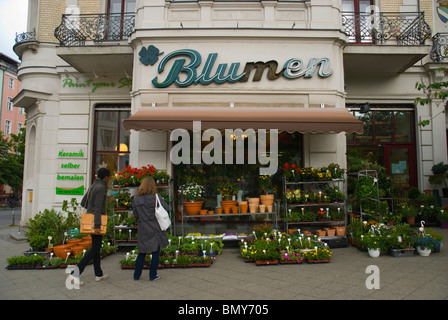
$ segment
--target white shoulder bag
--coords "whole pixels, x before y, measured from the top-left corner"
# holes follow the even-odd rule
[[[162,231],[163,231],[167,230],[170,226],[171,225],[171,221],[168,213],[162,206],[157,194],[156,195],[156,199],[155,212],[156,218]]]

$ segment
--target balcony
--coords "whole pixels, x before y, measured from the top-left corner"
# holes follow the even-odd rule
[[[358,13],[344,13],[342,20],[345,34],[348,36],[349,44],[344,50],[344,58],[345,70],[347,74],[386,73],[396,74],[404,71],[420,60],[429,53],[429,46],[424,44],[431,36],[431,30],[424,18],[424,13],[379,13],[371,15]]]
[[[433,43],[432,50],[431,48],[430,58],[435,62],[447,62],[448,60],[448,33],[436,33],[432,39]]]
[[[117,74],[132,73],[133,52],[127,41],[130,35],[134,31],[135,19],[134,13],[116,14],[92,14],[70,15],[63,15],[61,23],[55,30],[54,34],[59,43],[56,54],[80,72],[85,73],[93,72],[97,76],[103,74]]]

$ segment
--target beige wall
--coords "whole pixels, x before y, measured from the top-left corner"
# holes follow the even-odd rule
[[[73,0],[69,1],[63,0],[40,0],[40,8],[51,8],[51,10],[45,9],[39,10],[38,29],[38,41],[45,42],[58,42],[54,35],[54,31],[61,22],[62,16],[65,12],[67,4],[76,3],[80,10],[80,14],[97,14],[105,11],[106,5],[105,7],[106,0]]]

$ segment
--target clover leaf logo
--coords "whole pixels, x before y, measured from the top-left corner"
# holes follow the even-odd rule
[[[149,45],[148,48],[144,47],[143,46],[139,53],[140,58],[140,62],[146,66],[150,65],[154,65],[158,60],[158,56],[162,54],[163,54],[163,52],[159,53],[159,49],[152,45]]]

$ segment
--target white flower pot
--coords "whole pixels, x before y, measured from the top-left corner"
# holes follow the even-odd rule
[[[417,247],[417,253],[418,251],[419,255],[424,256],[429,256],[431,252],[431,249],[426,248],[422,249],[421,247]]]
[[[368,249],[368,252],[370,257],[374,257],[375,258],[380,256],[380,249]]]

